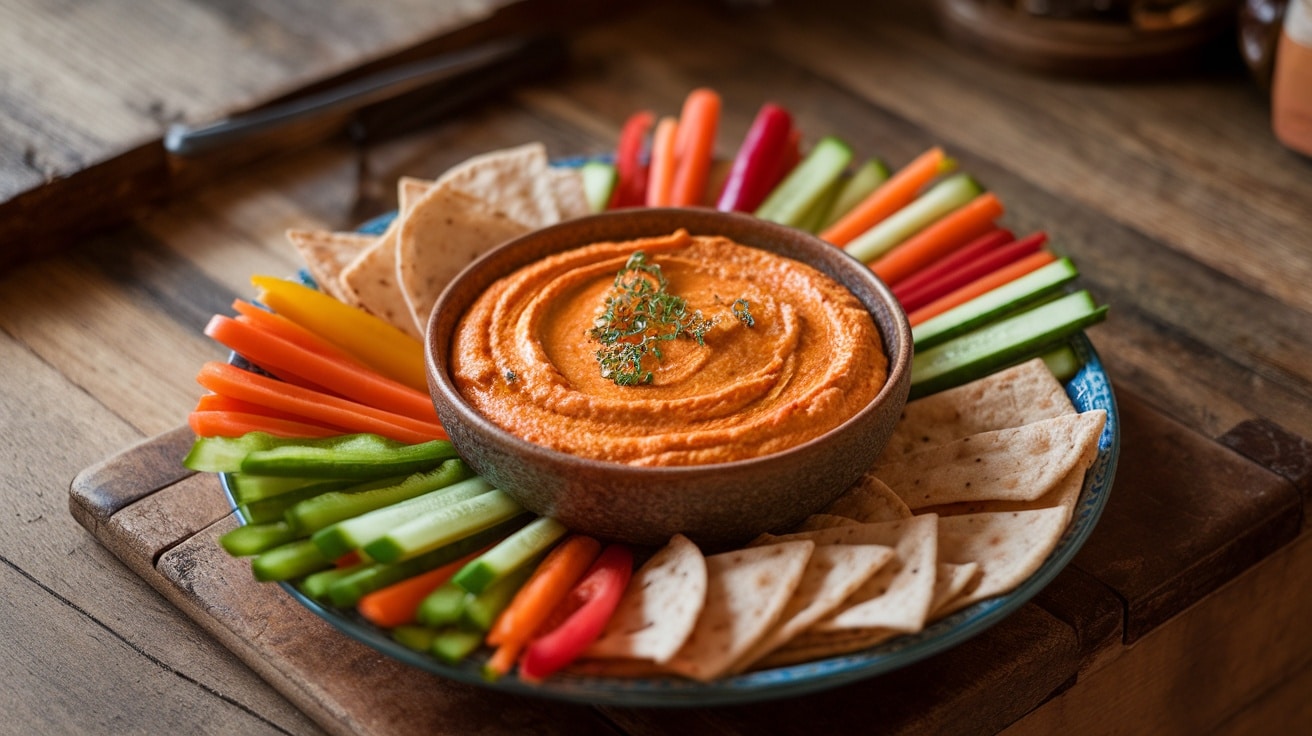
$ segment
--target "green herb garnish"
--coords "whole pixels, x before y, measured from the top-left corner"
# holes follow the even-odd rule
[[[754,327],[755,322],[750,310],[750,304],[748,300],[744,298],[739,298],[732,303],[731,310],[734,316],[748,328]]]
[[[615,277],[613,293],[607,297],[604,310],[588,334],[602,345],[596,353],[602,376],[621,386],[637,385],[651,382],[654,374],[644,364],[649,355],[658,362],[664,358],[659,343],[683,337],[694,340],[703,346],[705,336],[716,320],[705,318],[699,310],[689,312],[685,299],[667,291],[668,284],[658,264],[649,263],[644,252],[636,250]]]

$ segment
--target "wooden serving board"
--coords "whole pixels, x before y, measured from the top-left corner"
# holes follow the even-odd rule
[[[837,732],[878,721],[888,733],[996,733],[1090,674],[1114,665],[1131,644],[1298,536],[1312,465],[1308,443],[1268,423],[1240,425],[1219,443],[1193,433],[1122,390],[1120,394],[1123,451],[1112,495],[1102,520],[1075,562],[1033,601],[1008,619],[962,645],[903,670],[817,694],[749,706],[680,710],[599,708],[507,694],[451,681],[403,665],[341,634],[273,585],[254,583],[246,562],[228,557],[216,537],[236,525],[215,475],[189,473],[180,463],[194,438],[185,426],[151,439],[80,473],[70,488],[72,516],[125,564],[206,629],[327,731],[345,734],[447,733],[671,733],[691,729],[728,733]],[[1279,447],[1274,472],[1263,466]]]

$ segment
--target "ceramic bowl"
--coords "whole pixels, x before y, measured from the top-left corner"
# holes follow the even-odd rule
[[[913,344],[907,318],[889,289],[865,266],[839,249],[804,232],[742,214],[684,208],[621,210],[568,221],[509,241],[474,261],[451,282],[437,301],[427,327],[426,354],[430,390],[438,415],[461,456],[479,473],[536,514],[552,516],[578,532],[641,545],[661,545],[678,531],[708,548],[738,544],[762,532],[787,528],[827,505],[867,470],[884,447],[907,400]],[[744,460],[696,466],[638,467],[571,455],[527,442],[494,424],[471,407],[458,392],[449,373],[452,337],[461,316],[494,281],[546,256],[595,242],[665,235],[681,228],[693,234],[719,235],[808,264],[848,288],[868,310],[880,332],[889,365],[887,382],[872,402],[847,421],[815,439],[781,452]]]

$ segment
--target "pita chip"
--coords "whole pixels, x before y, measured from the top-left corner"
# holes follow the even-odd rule
[[[1078,414],[1068,414],[1012,428],[975,434],[900,458],[897,462],[881,465],[875,470],[879,476],[913,511],[943,504],[980,500],[1032,501],[1046,494],[1080,462],[1090,444],[1096,445],[1106,419],[1105,411],[1097,410]]]
[[[969,383],[928,396],[908,403],[881,457],[880,464],[895,462],[900,456],[930,448],[974,434],[1013,427],[1076,412],[1064,389],[1040,357]]]
[[[899,636],[900,632],[878,628],[823,631],[811,630],[804,632],[791,641],[755,663],[752,669],[767,669],[816,660],[866,649],[872,647]]]
[[[937,516],[929,514],[902,521],[865,525],[870,535],[863,537],[861,541],[871,542],[883,536],[882,544],[892,543],[896,551],[895,559],[863,584],[830,616],[815,625],[814,630],[861,629],[879,628],[899,632],[913,633],[922,629],[931,607],[937,569]]]
[[[939,561],[957,564],[976,563],[980,566],[980,579],[973,589],[949,602],[940,613],[945,615],[972,603],[1010,591],[1033,574],[1056,546],[1066,528],[1066,511],[1058,507],[1025,511],[971,514],[939,518]]]
[[[341,301],[349,301],[339,281],[340,275],[346,267],[375,242],[376,236],[355,233],[292,229],[287,231],[286,236],[305,262],[307,270],[320,289]]]
[[[484,203],[487,209],[521,224],[526,231],[557,223],[561,218],[553,185],[553,178],[548,172],[549,167],[545,146],[540,143],[529,143],[517,147],[490,152],[475,156],[451,168],[438,179],[435,187],[460,192]]]
[[[909,518],[913,514],[905,502],[882,481],[872,473],[867,473],[823,510],[824,514],[849,518],[860,523],[871,523]]]
[[[705,559],[695,544],[682,535],[675,535],[667,545],[655,553],[634,575],[601,637],[583,655],[589,658],[620,658],[648,660],[660,664],[668,662],[679,650],[692,632],[705,602],[707,587],[707,567]]]
[[[937,568],[937,573],[928,620],[932,621],[943,616],[942,612],[947,605],[976,583],[980,569],[979,564],[974,562],[959,564],[939,562]]]
[[[864,582],[895,556],[893,548],[877,545],[828,545],[815,548],[805,570],[800,584],[785,608],[779,622],[736,663],[730,672],[735,673],[745,671],[754,663],[789,641],[835,609]]]
[[[576,167],[551,167],[547,170],[561,221],[585,216],[592,213],[584,186],[582,173]]]
[[[815,545],[809,541],[803,540],[727,552],[707,557],[708,586],[705,605],[692,633],[679,651],[665,666],[671,671],[699,681],[710,681],[726,673],[779,619],[801,580]]]
[[[417,339],[422,339],[421,329],[412,318],[397,281],[397,240],[405,219],[432,182],[411,177],[402,177],[398,183],[398,214],[383,233],[342,272],[339,281],[347,297],[346,301],[364,309]]]

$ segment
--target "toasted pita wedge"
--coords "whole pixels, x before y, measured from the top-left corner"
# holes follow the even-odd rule
[[[349,300],[338,280],[340,275],[347,266],[376,241],[376,236],[355,233],[292,229],[287,231],[286,236],[305,262],[308,272],[320,289],[341,301]]]
[[[934,621],[943,616],[943,610],[960,595],[970,589],[977,583],[980,571],[980,564],[973,562],[958,564],[939,562],[937,568],[937,573],[928,621]]]
[[[1067,414],[1013,428],[979,433],[900,458],[898,462],[877,466],[876,473],[913,511],[943,504],[980,500],[1032,501],[1051,491],[1083,458],[1089,445],[1096,444],[1105,422],[1105,412],[1098,410],[1079,414]]]
[[[1037,358],[978,380],[908,403],[881,457],[880,464],[896,462],[900,456],[930,448],[975,434],[1009,428],[1075,412],[1073,405],[1062,387],[1041,359]]]
[[[837,608],[850,595],[894,557],[894,548],[877,545],[828,545],[816,547],[804,572],[802,580],[786,607],[778,623],[731,668],[731,674],[748,670],[755,662],[786,643]]]
[[[521,146],[490,152],[473,157],[447,171],[438,180],[436,186],[463,193],[484,203],[487,211],[498,212],[503,216],[521,224],[526,231],[557,223],[561,218],[553,185],[553,178],[548,172],[548,160],[545,147],[542,143],[530,143]]]
[[[974,588],[945,605],[939,613],[945,615],[972,603],[1010,591],[1033,574],[1056,546],[1066,528],[1067,511],[1059,507],[1024,511],[973,514],[939,518],[939,548],[941,561],[958,564],[978,563],[981,569],[980,578]]]
[[[823,631],[812,630],[804,632],[791,641],[755,663],[752,669],[758,670],[767,669],[816,660],[867,649],[899,636],[899,632],[886,629],[873,628],[862,630],[858,629]]]
[[[803,540],[721,553],[707,558],[708,586],[705,606],[694,630],[681,649],[667,664],[668,670],[699,681],[709,681],[722,675],[768,632],[779,618],[800,582],[815,545],[809,541]]]
[[[705,603],[707,586],[707,568],[705,559],[695,544],[682,535],[675,535],[667,545],[657,552],[636,572],[602,636],[585,651],[584,657],[641,659],[663,664],[669,661],[679,650],[692,632]]]
[[[398,214],[383,233],[342,272],[339,281],[349,303],[356,305],[393,325],[417,339],[422,339],[422,328],[413,320],[397,280],[397,239],[405,220],[425,191],[433,185],[431,181],[403,176],[398,183]]]
[[[825,514],[849,518],[860,523],[871,523],[909,518],[913,514],[904,501],[882,481],[872,473],[867,473],[851,487],[824,509]]]
[[[552,167],[547,170],[561,221],[584,216],[592,213],[584,186],[582,174],[579,169],[572,167]]]
[[[883,543],[893,543],[896,550],[895,560],[869,579],[849,597],[839,609],[813,627],[816,631],[881,628],[899,632],[913,633],[923,628],[931,606],[937,570],[937,516],[929,514],[902,521],[865,525],[869,536],[862,536],[863,541],[874,541],[887,534]]]

